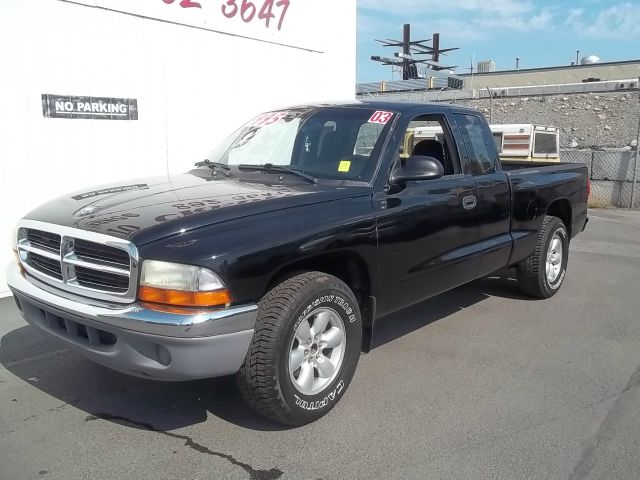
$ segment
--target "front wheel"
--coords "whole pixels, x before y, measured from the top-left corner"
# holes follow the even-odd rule
[[[565,277],[568,262],[569,244],[569,236],[565,225],[559,218],[552,216],[545,216],[539,234],[537,246],[532,254],[517,265],[518,281],[523,292],[533,297],[545,299],[554,295],[560,288]]]
[[[320,272],[308,272],[291,278],[274,287],[260,302],[254,336],[244,362],[237,376],[237,383],[244,398],[256,411],[273,420],[290,425],[302,425],[313,421],[325,415],[345,392],[354,373],[360,355],[362,332],[362,320],[357,300],[347,285],[336,277]]]

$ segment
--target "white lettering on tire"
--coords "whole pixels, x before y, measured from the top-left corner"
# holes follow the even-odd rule
[[[333,303],[337,305],[345,312],[350,323],[354,323],[357,319],[351,306],[341,297],[333,295],[326,295],[316,299],[305,308],[294,324],[294,330],[296,330],[301,322],[313,309],[318,307],[322,303]]]
[[[332,303],[338,306],[344,311],[348,318],[350,323],[354,323],[357,319],[352,307],[341,297],[333,295],[324,295],[311,302],[301,313],[294,325],[294,332],[303,320],[314,309],[323,303]],[[326,407],[331,403],[336,401],[344,388],[344,381],[340,380],[332,391],[326,395],[323,399],[311,402],[305,400],[294,394],[297,406],[303,409],[310,411],[318,410]]]
[[[301,399],[298,395],[294,395],[296,399],[296,405],[299,407],[309,411],[318,410],[327,406],[332,402],[334,402],[340,394],[344,388],[344,381],[340,379],[340,381],[333,390],[321,400],[311,402]]]

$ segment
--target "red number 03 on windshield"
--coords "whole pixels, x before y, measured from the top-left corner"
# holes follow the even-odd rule
[[[392,117],[394,112],[376,111],[370,118],[368,122],[371,123],[386,124]]]

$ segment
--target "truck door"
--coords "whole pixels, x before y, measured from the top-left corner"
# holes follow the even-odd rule
[[[380,172],[373,196],[373,203],[378,225],[378,247],[380,266],[380,287],[382,294],[378,296],[378,314],[382,315],[418,302],[467,282],[475,278],[479,267],[479,261],[473,246],[478,240],[479,212],[477,208],[476,182],[474,175],[462,173],[455,143],[445,114],[437,115],[431,114],[418,117],[411,117],[397,126],[389,147],[394,158],[389,169]],[[415,144],[412,154],[435,157],[443,163],[445,175],[437,179],[407,182],[402,187],[390,186],[388,180],[390,172],[397,163],[412,160],[398,156],[405,129],[424,125],[441,126],[444,133],[442,140],[428,139]]]
[[[461,155],[463,168],[474,176],[477,190],[479,223],[479,242],[477,246],[480,252],[480,263],[478,276],[485,276],[507,265],[512,247],[512,238],[510,230],[511,196],[509,182],[505,172],[501,170],[497,148],[489,127],[484,117],[478,115],[457,113],[453,115],[456,125],[456,132],[459,136],[463,147]]]

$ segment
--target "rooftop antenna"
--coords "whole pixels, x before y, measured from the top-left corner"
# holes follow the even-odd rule
[[[411,58],[410,45],[411,39],[411,35],[410,24],[404,24],[403,29],[402,55],[403,69],[403,80],[408,80],[412,77],[410,68],[411,64],[408,62]]]
[[[450,48],[440,48],[440,37],[438,33],[434,34],[432,39],[411,40],[411,29],[410,24],[403,25],[403,36],[402,40],[397,40],[391,39],[381,40],[375,39],[385,47],[401,48],[401,52],[394,53],[394,58],[378,56],[372,56],[371,60],[376,61],[389,66],[402,68],[403,80],[419,78],[417,69],[418,65],[423,65],[427,68],[435,71],[451,70],[457,67],[449,66],[440,63],[440,56],[452,51],[460,49],[458,47]],[[433,42],[432,46],[426,44],[429,42]]]
[[[432,61],[437,63],[440,62],[440,56],[441,52],[440,47],[440,34],[438,33],[434,33],[432,37]]]

